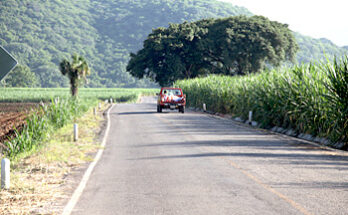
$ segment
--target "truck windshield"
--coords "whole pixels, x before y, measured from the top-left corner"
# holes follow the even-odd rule
[[[181,91],[177,89],[165,89],[164,91],[163,89],[163,94],[165,95],[172,96],[170,95],[177,96],[181,96]]]

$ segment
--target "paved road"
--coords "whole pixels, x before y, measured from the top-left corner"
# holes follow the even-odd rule
[[[324,150],[289,138],[239,125],[233,122],[198,113],[190,112],[183,114],[168,111],[160,114],[156,113],[156,106],[153,99],[148,98],[141,104],[119,104],[111,110],[111,129],[103,156],[95,168],[84,192],[74,210],[73,214],[216,214],[348,214],[348,154]]]

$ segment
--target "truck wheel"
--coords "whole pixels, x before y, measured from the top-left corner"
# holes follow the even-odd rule
[[[159,104],[158,108],[158,112],[161,113],[162,112],[162,108]]]
[[[179,112],[184,113],[185,112],[185,108],[186,107],[182,106],[180,107],[179,108]]]

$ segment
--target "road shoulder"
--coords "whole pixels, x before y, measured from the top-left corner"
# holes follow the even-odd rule
[[[11,176],[11,190],[0,190],[0,197],[1,203],[0,214],[24,214],[28,213],[39,214],[60,214],[82,176],[89,163],[93,158],[96,152],[100,147],[100,138],[103,133],[103,127],[105,127],[105,120],[103,116],[103,111],[99,111],[96,117],[91,108],[82,118],[78,119],[80,137],[77,142],[73,142],[73,124],[70,124],[56,131],[50,138],[46,140],[44,146],[32,155],[24,156],[12,167]],[[104,105],[102,110],[108,107]]]

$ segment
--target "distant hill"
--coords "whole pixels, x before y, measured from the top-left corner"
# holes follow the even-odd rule
[[[336,45],[331,41],[325,38],[316,39],[306,36],[304,36],[298,33],[294,33],[295,36],[299,45],[300,49],[297,55],[297,61],[300,63],[304,62],[305,63],[310,61],[325,60],[327,56],[329,59],[333,59],[334,55],[335,56],[339,57],[347,53],[348,49],[343,48],[345,47],[340,47]]]
[[[124,71],[129,58],[129,53],[141,49],[143,41],[153,28],[168,26],[168,23],[181,23],[185,21],[192,21],[212,17],[223,17],[239,15],[252,15],[246,8],[234,6],[234,5],[213,0],[110,0],[76,0],[72,1],[64,0],[45,1],[17,0],[0,1],[0,44],[10,51],[21,63],[29,66],[39,79],[42,87],[50,87],[67,86],[69,82],[58,72],[58,64],[64,57],[68,58],[73,53],[78,53],[85,56],[90,63],[93,70],[88,87],[127,87],[150,86],[150,82],[146,80],[136,80]],[[307,62],[313,59],[323,59],[323,49],[327,55],[340,55],[348,49],[341,48],[323,39],[318,40],[295,33],[297,39],[301,49],[297,58],[299,62]]]

